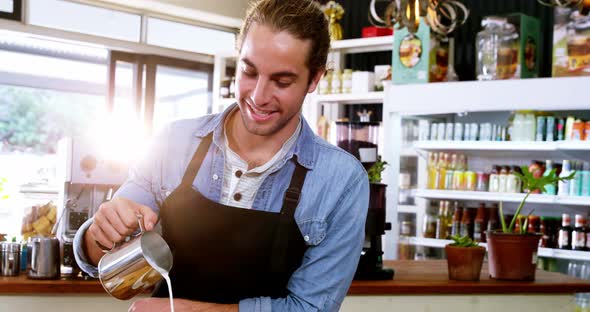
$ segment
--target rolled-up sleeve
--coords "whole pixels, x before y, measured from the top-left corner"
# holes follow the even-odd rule
[[[158,189],[161,182],[162,161],[166,145],[169,127],[167,127],[153,138],[139,160],[130,167],[128,176],[126,180],[116,192],[114,197],[122,197],[149,207],[157,213],[159,210],[156,195],[154,191]],[[89,218],[77,231],[74,240],[74,255],[77,263],[81,270],[93,277],[98,277],[98,272],[97,268],[89,263],[83,247],[84,245],[84,235],[92,223],[93,219]]]
[[[369,185],[366,172],[359,173],[342,194],[329,220],[325,239],[318,245],[309,247],[306,252],[301,266],[293,273],[288,286],[290,293],[287,297],[272,299],[268,297],[251,298],[240,301],[239,308],[240,312],[294,311],[338,311],[350,286],[357,267],[365,236],[364,232],[369,200]]]

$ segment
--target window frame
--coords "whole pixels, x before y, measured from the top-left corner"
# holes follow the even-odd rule
[[[13,0],[13,8],[12,13],[0,11],[0,19],[5,19],[17,21],[21,22],[22,20],[22,0]]]

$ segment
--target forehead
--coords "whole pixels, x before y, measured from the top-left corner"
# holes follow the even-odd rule
[[[246,58],[257,67],[278,70],[288,70],[298,72],[307,69],[307,58],[311,44],[310,40],[301,40],[286,31],[275,31],[269,26],[253,23],[244,39],[240,52],[240,59]]]

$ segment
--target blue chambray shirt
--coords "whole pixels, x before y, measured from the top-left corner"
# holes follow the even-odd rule
[[[296,221],[308,246],[301,265],[292,275],[287,286],[290,293],[287,297],[272,299],[268,297],[248,298],[239,302],[239,311],[338,311],[348,290],[358,263],[364,239],[364,231],[369,199],[369,184],[367,174],[358,160],[343,150],[326,142],[314,134],[302,116],[302,129],[296,143],[281,161],[281,165],[266,178],[258,191],[252,209],[279,213],[282,207],[284,194],[289,184],[295,165],[291,159],[297,154],[297,161],[308,170],[300,201],[295,213]],[[146,155],[130,169],[129,177],[115,195],[129,199],[150,207],[157,212],[164,199],[180,184],[186,168],[202,138],[213,131],[213,143],[192,186],[209,199],[219,203],[221,193],[224,163],[222,129],[224,116],[234,108],[235,104],[221,114],[204,116],[200,118],[176,121],[169,125],[155,137]],[[93,276],[97,277],[97,269],[86,261],[82,246],[84,233],[93,221],[89,219],[76,234],[74,245],[76,259],[81,269]]]

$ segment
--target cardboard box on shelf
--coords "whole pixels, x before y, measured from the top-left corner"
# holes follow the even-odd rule
[[[448,81],[448,69],[450,57],[448,40],[442,40],[432,35],[428,26],[422,19],[418,30],[415,34],[411,34],[405,27],[395,31],[394,36],[394,41],[392,67],[392,80],[394,84],[403,84]]]
[[[555,8],[555,20],[553,32],[553,54],[552,77],[575,76],[590,76],[590,16],[582,16],[576,9],[560,8]]]

